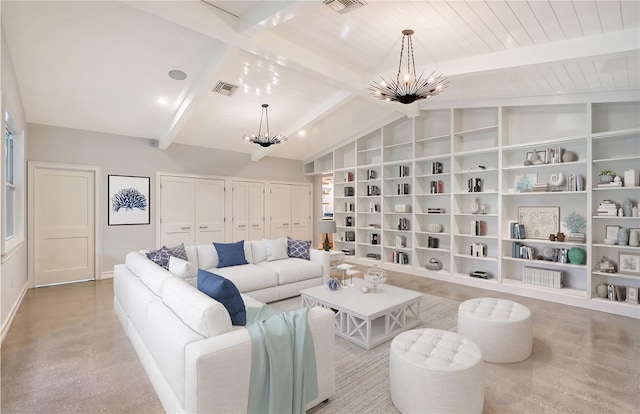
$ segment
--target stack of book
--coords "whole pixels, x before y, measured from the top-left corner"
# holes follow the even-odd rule
[[[546,183],[536,183],[531,190],[531,191],[536,192],[544,192],[548,191],[548,184]]]
[[[597,210],[597,215],[602,216],[615,216],[617,215],[617,211],[616,204],[608,200],[604,200],[603,202],[599,204],[599,206]]]
[[[525,239],[525,234],[524,225],[516,222],[510,222],[510,238],[513,239]]]
[[[585,243],[586,239],[586,237],[584,233],[570,233],[567,238],[566,236],[565,242],[581,243]]]
[[[622,182],[618,182],[603,183],[599,183],[598,182],[597,187],[601,188],[614,187],[620,187],[622,186]]]
[[[562,271],[545,269],[526,266],[523,269],[523,281],[524,283],[554,288],[562,288]]]

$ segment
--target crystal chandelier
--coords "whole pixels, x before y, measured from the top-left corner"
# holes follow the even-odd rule
[[[406,29],[401,32],[403,34],[399,65],[396,80],[385,80],[381,75],[381,82],[372,81],[369,89],[374,97],[389,101],[396,101],[405,104],[409,104],[419,100],[432,97],[437,95],[441,92],[449,85],[449,81],[442,75],[435,76],[435,71],[427,78],[423,78],[424,72],[417,76],[415,66],[412,42],[412,36],[415,32],[410,29]],[[405,46],[405,41],[407,46],[406,65],[406,71],[402,71]]]
[[[258,134],[244,134],[242,138],[248,142],[255,143],[263,147],[269,147],[269,146],[281,143],[287,140],[285,136],[278,134],[271,136],[269,128],[268,113],[268,104],[262,104],[262,112],[260,124]],[[263,135],[262,129],[263,119],[266,119],[266,129]]]

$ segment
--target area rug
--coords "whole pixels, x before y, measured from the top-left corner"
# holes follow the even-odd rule
[[[336,351],[335,355],[336,371],[336,392],[327,403],[322,403],[307,412],[307,414],[365,413],[398,413],[391,400],[389,392],[388,365],[390,344],[390,340],[370,350],[367,350],[340,337],[336,336]],[[455,330],[457,323],[457,308],[460,302],[431,295],[425,294],[420,303],[420,318],[421,322],[416,328],[430,328],[446,330]],[[287,311],[297,309],[301,306],[301,297],[297,297],[269,304],[278,309]]]

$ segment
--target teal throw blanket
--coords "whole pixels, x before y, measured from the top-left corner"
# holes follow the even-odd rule
[[[248,410],[250,414],[267,413],[274,414],[305,413],[307,403],[317,397],[317,374],[313,341],[307,321],[308,307],[289,312],[281,312],[264,305],[259,308],[247,308],[247,327],[252,343],[252,358]]]

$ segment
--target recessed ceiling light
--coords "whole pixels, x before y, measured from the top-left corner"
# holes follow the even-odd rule
[[[157,101],[159,105],[164,105],[168,104],[168,100],[166,98],[160,97]]]
[[[306,135],[306,131],[305,130],[302,130],[298,131],[298,136],[302,136],[301,137]]]
[[[187,78],[187,74],[184,72],[180,70],[172,70],[168,72],[169,77],[170,77],[175,80],[183,80]]]

